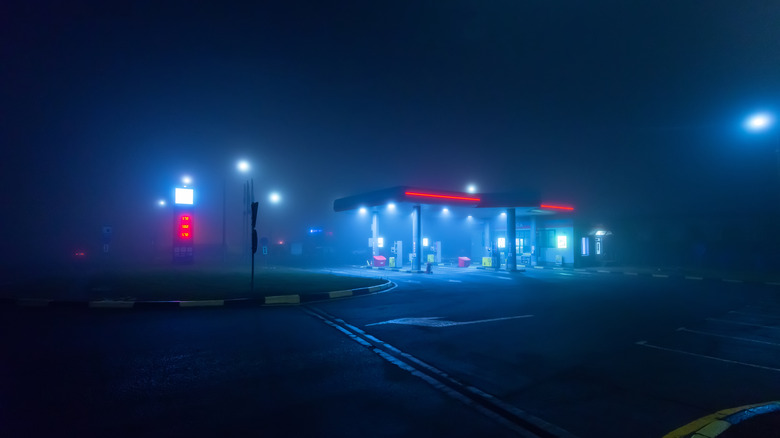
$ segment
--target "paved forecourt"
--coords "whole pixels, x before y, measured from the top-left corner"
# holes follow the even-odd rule
[[[382,274],[400,286],[394,292],[364,300],[313,305],[320,310],[417,359],[528,414],[580,436],[624,436],[625,431],[636,431],[638,436],[660,436],[705,415],[733,406],[753,404],[773,400],[780,389],[780,367],[775,350],[780,344],[780,296],[776,285],[704,279],[700,280],[665,274],[633,275],[622,273],[544,269],[530,269],[522,273],[437,267],[432,275],[389,272]]]

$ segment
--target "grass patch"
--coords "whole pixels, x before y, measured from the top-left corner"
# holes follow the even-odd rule
[[[40,298],[81,300],[126,299],[145,301],[202,300],[245,298],[256,298],[268,296],[297,294],[301,295],[367,287],[384,283],[383,279],[345,276],[306,271],[302,269],[278,269],[272,268],[260,269],[255,272],[254,293],[250,293],[250,272],[241,270],[195,269],[191,267],[179,267],[170,269],[148,270],[127,270],[93,273],[74,276],[61,276],[37,279],[19,287],[13,295],[17,298]]]

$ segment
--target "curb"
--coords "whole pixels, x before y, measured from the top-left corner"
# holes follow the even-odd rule
[[[197,300],[140,301],[120,300],[70,301],[61,301],[46,299],[20,299],[0,298],[0,305],[33,308],[72,308],[95,309],[158,309],[181,308],[226,307],[240,307],[290,305],[296,305],[319,301],[373,294],[388,290],[397,286],[389,280],[382,284],[374,286],[352,289],[301,295],[297,294],[269,296],[257,298],[248,298]]]
[[[775,412],[780,412],[780,402],[776,401],[722,410],[710,415],[700,418],[665,435],[663,438],[714,438],[720,435],[731,427],[738,424],[743,421],[763,414],[767,414]]]
[[[532,269],[544,270],[548,270],[586,272],[593,274],[604,274],[611,275],[620,274],[629,276],[659,278],[681,279],[697,281],[714,281],[737,284],[747,284],[773,286],[780,286],[780,282],[776,281],[754,280],[739,279],[732,277],[708,277],[683,273],[659,272],[640,272],[624,270],[610,270],[594,268],[577,268],[550,266],[543,266],[535,265]]]

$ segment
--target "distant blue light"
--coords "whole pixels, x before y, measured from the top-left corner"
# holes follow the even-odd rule
[[[748,118],[745,122],[745,128],[750,131],[758,132],[759,131],[763,131],[771,127],[774,123],[774,119],[772,115],[768,113],[757,113]]]
[[[316,234],[320,234],[324,231],[323,230],[322,228],[310,228],[308,233],[313,235]]]

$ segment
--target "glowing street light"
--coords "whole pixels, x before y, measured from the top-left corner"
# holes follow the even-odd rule
[[[752,115],[745,120],[744,125],[745,129],[754,133],[759,133],[769,131],[774,129],[775,133],[775,151],[777,166],[778,178],[778,182],[780,185],[780,129],[774,128],[775,120],[773,114],[766,112],[761,112]]]
[[[227,244],[226,231],[227,227],[226,220],[226,212],[227,208],[226,204],[227,192],[227,175],[223,175],[222,214],[222,252],[223,264],[227,259]],[[244,231],[243,240],[246,241],[250,238],[246,233],[247,233],[249,222],[249,213],[251,200],[248,197],[250,192],[248,188],[251,180],[244,183],[244,197],[242,201],[244,205],[242,216],[244,221],[242,228]],[[250,163],[246,160],[240,160],[236,162],[236,168],[239,173],[248,173],[251,169]]]
[[[161,200],[158,201],[158,205],[160,206],[164,206],[166,205],[166,201],[161,199]]]
[[[191,177],[187,176],[183,176],[182,179],[183,184],[187,185],[192,183],[192,181]]]
[[[281,201],[281,197],[279,193],[275,192],[272,192],[269,196],[269,201],[272,203],[276,204],[280,202]]]
[[[367,213],[367,209],[365,207],[361,207],[359,210],[359,212],[361,215],[365,215]]]
[[[469,184],[467,187],[467,192],[470,193],[476,193],[476,186],[473,184]]]
[[[772,115],[764,112],[765,113],[760,113],[754,114],[747,118],[745,122],[745,128],[750,131],[755,132],[759,132],[764,131],[772,127],[774,123],[774,119]]]

